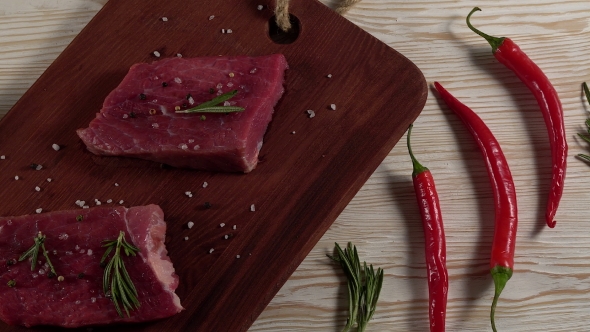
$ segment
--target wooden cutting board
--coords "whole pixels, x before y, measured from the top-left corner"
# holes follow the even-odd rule
[[[44,212],[77,208],[75,200],[84,200],[94,206],[95,199],[115,205],[121,200],[128,206],[156,203],[163,208],[168,224],[167,247],[181,281],[177,291],[186,310],[171,318],[155,322],[121,327],[108,327],[109,331],[244,331],[248,328],[388,153],[421,111],[427,96],[425,79],[416,66],[400,54],[315,0],[291,0],[290,12],[299,20],[299,36],[290,44],[275,43],[269,36],[269,23],[273,14],[263,2],[247,0],[203,0],[199,1],[111,0],[104,7],[0,122],[0,172],[1,200],[0,214],[4,216],[30,214],[40,207]],[[275,53],[285,54],[290,66],[286,76],[286,93],[276,107],[275,115],[267,132],[258,167],[250,174],[231,174],[173,169],[142,160],[98,157],[88,153],[74,131],[86,126],[99,110],[106,95],[116,87],[133,63],[155,61],[154,50],[162,56],[261,55]],[[0,331],[20,331],[26,329],[0,324]],[[31,169],[31,163],[43,165],[41,170]],[[316,117],[309,118],[306,110],[315,110]],[[60,151],[52,150],[52,144],[60,144]],[[196,223],[190,230],[186,225],[188,221]],[[186,190],[194,193],[192,198],[185,195]],[[221,29],[231,29],[232,33],[222,33]]]

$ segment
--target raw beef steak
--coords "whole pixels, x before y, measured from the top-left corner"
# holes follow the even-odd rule
[[[118,322],[138,322],[158,319],[174,315],[182,310],[178,296],[174,292],[179,282],[164,245],[166,226],[161,208],[157,204],[130,208],[120,207],[101,207],[79,210],[60,211],[42,214],[0,218],[0,318],[10,325],[54,325],[66,327],[77,327],[87,325],[99,325]],[[112,301],[106,296],[102,289],[103,271],[100,261],[106,249],[100,246],[103,240],[116,240],[120,232],[124,230],[126,241],[140,249],[136,256],[123,257],[125,266],[137,290],[140,308],[130,311],[130,318],[123,311],[124,317],[119,316]],[[50,269],[40,249],[35,270],[31,271],[31,260],[18,261],[19,256],[34,244],[34,237],[40,232],[46,236],[44,244],[57,275],[49,278]]]
[[[175,167],[217,171],[249,172],[256,166],[265,131],[272,117],[273,109],[283,93],[284,73],[288,66],[285,57],[280,54],[256,57],[234,56],[191,58],[168,58],[148,64],[142,63],[133,65],[119,86],[109,94],[96,118],[90,122],[89,128],[79,129],[77,133],[91,152],[100,155],[137,157],[170,165]],[[213,114],[193,113],[185,115],[174,111],[191,108],[233,89],[239,92],[225,104],[245,108],[244,112]]]

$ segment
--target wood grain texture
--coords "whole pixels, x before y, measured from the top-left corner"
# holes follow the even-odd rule
[[[180,279],[178,294],[186,310],[170,318],[149,324],[103,328],[125,331],[242,331],[248,328],[394,146],[422,110],[427,96],[426,82],[417,67],[399,53],[315,0],[300,1],[289,10],[300,19],[301,33],[293,44],[275,44],[268,35],[268,23],[273,14],[270,10],[257,10],[256,2],[239,0],[224,2],[213,0],[188,3],[181,1],[110,0],[63,51],[0,122],[0,151],[4,155],[0,185],[3,216],[33,213],[38,208],[49,211],[75,208],[75,200],[124,200],[126,205],[159,204],[165,212],[168,226],[167,248]],[[261,162],[253,172],[245,175],[162,168],[157,164],[139,160],[94,156],[88,152],[75,134],[75,129],[87,126],[109,92],[117,86],[133,63],[154,61],[156,49],[163,57],[173,56],[256,55],[283,53],[290,64],[285,80],[286,92],[277,105],[261,151]],[[0,325],[2,331],[16,331],[24,329]],[[31,162],[43,165],[43,170],[30,169]],[[316,110],[313,120],[305,114],[307,109]],[[189,219],[196,223],[190,231],[185,225]],[[58,152],[51,149],[52,142],[63,147]],[[186,190],[194,192],[195,199],[186,197]],[[214,206],[209,209],[202,207],[205,200]],[[218,319],[230,311],[232,319]],[[335,31],[325,31],[324,25],[333,27]],[[222,33],[222,29],[231,29],[233,34]],[[330,104],[337,104],[336,110],[330,110]],[[32,190],[37,184],[42,190]]]
[[[589,111],[581,92],[581,82],[590,80],[590,4],[586,1],[562,0],[480,1],[476,4],[467,0],[449,1],[363,0],[347,13],[345,17],[408,57],[421,69],[429,83],[437,80],[480,115],[496,135],[510,163],[518,195],[520,221],[514,274],[500,300],[496,322],[500,331],[587,331],[590,324],[590,225],[586,219],[590,168],[575,158],[576,154],[589,152],[586,144],[577,138]],[[385,269],[385,282],[378,310],[369,326],[370,331],[427,331],[427,296],[421,225],[412,190],[410,161],[403,144],[399,144],[390,153],[253,324],[249,331],[340,331],[346,318],[346,291],[344,275],[324,257],[333,247],[333,243],[352,241],[358,246],[361,258]],[[412,141],[415,154],[433,172],[441,198],[446,233],[450,282],[447,324],[449,331],[490,331],[488,312],[493,290],[488,263],[493,227],[493,202],[485,168],[476,145],[458,119],[437,101],[436,95],[429,91],[427,104],[415,124]],[[93,15],[104,1],[45,0],[41,9],[37,3],[10,0],[0,3],[3,27],[0,31],[0,113],[8,110]],[[484,9],[473,17],[473,23],[488,34],[510,36],[545,72],[555,86],[563,102],[570,153],[564,198],[558,211],[556,229],[545,228],[543,218],[551,171],[547,134],[535,100],[513,74],[495,61],[486,42],[467,29],[464,18],[475,4]],[[219,319],[232,319],[230,313]],[[323,3],[334,5],[335,0]]]

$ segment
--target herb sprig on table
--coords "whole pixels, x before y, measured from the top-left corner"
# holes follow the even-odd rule
[[[582,134],[578,133],[579,137],[580,137],[587,142],[590,143],[590,118],[586,119],[585,123],[587,130],[588,134]],[[586,82],[585,81],[582,85],[583,87],[584,93],[588,103],[590,104],[590,90]],[[590,162],[590,156],[583,154],[578,154],[578,157],[588,162]]]
[[[218,105],[230,99],[235,96],[238,92],[238,90],[233,90],[216,97],[211,100],[202,103],[192,108],[184,110],[177,110],[176,113],[221,113],[240,112],[244,111],[244,108],[236,106],[232,106]]]
[[[122,257],[121,250],[128,256],[135,256],[139,249],[125,241],[125,232],[121,231],[116,240],[104,241],[102,246],[107,248],[101,260],[102,265],[114,248],[115,252],[110,260],[106,265],[103,275],[103,291],[111,297],[119,316],[124,317],[120,307],[120,302],[128,317],[130,316],[129,311],[135,309],[139,308],[140,304],[138,300],[138,293],[126,269]]]
[[[372,265],[367,266],[366,261],[361,265],[356,247],[349,242],[346,249],[342,250],[338,243],[335,243],[336,255],[332,256],[328,255],[332,260],[339,262],[348,279],[349,315],[345,326],[343,332],[349,331],[358,322],[358,332],[364,332],[376,309],[377,302],[379,297],[383,282],[383,271],[380,267],[375,271]]]

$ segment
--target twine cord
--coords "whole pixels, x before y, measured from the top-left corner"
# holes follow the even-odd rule
[[[283,31],[286,32],[290,30],[292,26],[289,17],[288,6],[289,8],[289,0],[276,0],[275,14],[277,26]],[[341,0],[337,6],[335,10],[337,13],[343,15],[349,10],[357,3],[362,0]]]

